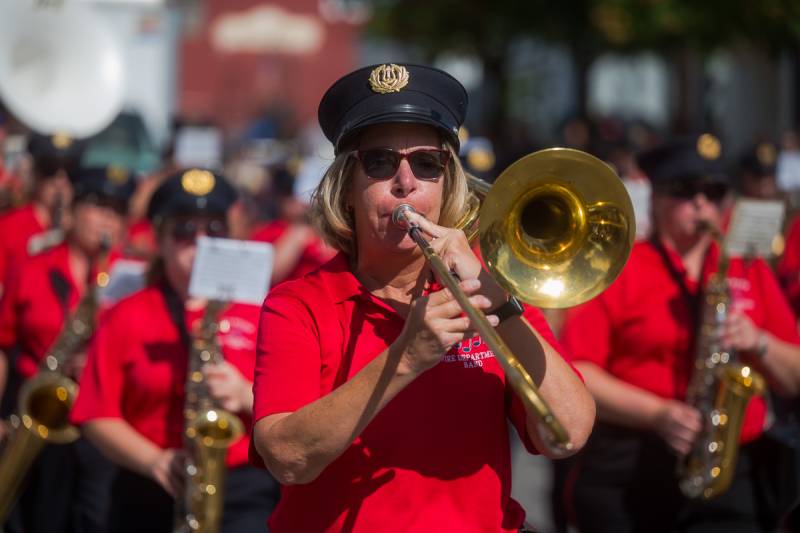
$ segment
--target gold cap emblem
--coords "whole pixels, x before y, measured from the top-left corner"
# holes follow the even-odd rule
[[[373,69],[370,75],[369,82],[372,90],[377,93],[384,94],[394,92],[398,92],[408,85],[410,77],[409,73],[405,67],[394,64],[384,64]]]
[[[760,164],[764,166],[770,166],[774,165],[777,159],[777,151],[774,145],[768,142],[761,142],[756,149],[756,155]]]
[[[197,196],[203,196],[212,191],[215,185],[215,179],[213,174],[205,170],[194,169],[184,172],[181,178],[181,184],[183,189],[188,193]]]
[[[699,155],[705,159],[712,160],[719,158],[721,151],[721,143],[714,135],[706,133],[699,136],[696,149]]]
[[[58,149],[61,150],[68,148],[73,142],[73,138],[69,135],[63,132],[59,132],[52,135],[51,140],[52,145]]]
[[[112,165],[107,168],[106,173],[107,180],[116,185],[123,185],[128,181],[129,175],[128,171],[122,167]]]

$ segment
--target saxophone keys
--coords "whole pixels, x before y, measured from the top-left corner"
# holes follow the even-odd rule
[[[714,427],[718,428],[726,425],[728,421],[728,417],[726,413],[722,411],[718,410],[713,410],[710,416],[711,423]]]

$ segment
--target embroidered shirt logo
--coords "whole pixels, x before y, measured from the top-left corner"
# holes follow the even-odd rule
[[[462,363],[464,368],[479,368],[483,367],[485,359],[494,358],[495,355],[482,340],[479,335],[470,339],[454,344],[441,360],[446,363]]]

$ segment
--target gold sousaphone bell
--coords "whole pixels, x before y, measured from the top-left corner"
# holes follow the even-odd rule
[[[617,277],[627,261],[635,236],[635,222],[631,200],[621,180],[606,163],[582,151],[565,148],[551,148],[532,153],[518,160],[506,169],[492,185],[471,176],[469,186],[477,197],[472,202],[469,211],[458,225],[473,239],[477,234],[485,264],[494,277],[507,291],[529,304],[543,308],[561,308],[573,306],[588,300],[605,290]]]

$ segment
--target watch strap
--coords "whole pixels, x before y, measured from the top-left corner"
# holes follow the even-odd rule
[[[496,315],[501,323],[510,318],[516,316],[521,316],[524,312],[524,308],[517,298],[510,296],[507,301],[489,312],[488,315]]]

